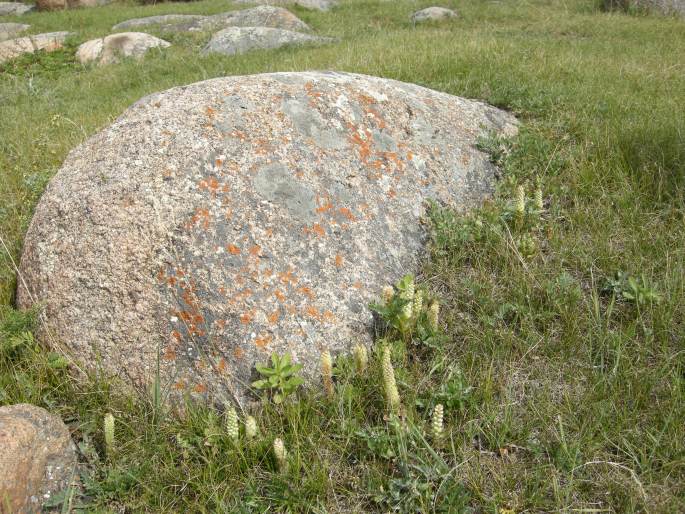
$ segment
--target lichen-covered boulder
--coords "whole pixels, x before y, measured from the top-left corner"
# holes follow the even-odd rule
[[[433,6],[416,11],[411,17],[412,22],[417,23],[432,21],[440,21],[458,17],[455,11],[446,8]]]
[[[113,30],[131,29],[146,26],[153,26],[160,30],[178,32],[194,32],[216,30],[231,26],[269,27],[295,31],[309,31],[309,26],[285,8],[264,5],[253,8],[227,12],[209,16],[193,15],[161,15],[129,20],[120,23],[114,26]]]
[[[327,11],[339,4],[337,0],[234,0],[234,3],[239,4],[258,4],[281,5],[294,5],[313,10]]]
[[[21,15],[34,10],[34,6],[25,4],[20,2],[0,2],[0,16],[11,15]]]
[[[53,32],[21,37],[0,42],[0,63],[16,58],[27,53],[33,53],[40,50],[49,52],[61,49],[65,41],[71,34],[68,32]]]
[[[105,65],[119,62],[123,58],[132,57],[137,58],[141,58],[150,50],[156,48],[165,48],[171,46],[169,42],[145,33],[137,32],[126,32],[109,35],[103,38],[88,41],[79,46],[76,53],[76,57],[79,62],[83,64],[95,62],[99,65]]]
[[[287,30],[264,27],[228,27],[214,34],[204,49],[203,53],[219,53],[227,55],[242,54],[253,50],[266,49],[274,49],[289,45],[297,45],[319,43],[326,43],[334,41],[330,38],[316,36]]]
[[[17,23],[0,23],[0,42],[9,39],[17,37],[20,34],[30,28],[30,25]]]
[[[427,235],[420,222],[428,198],[460,209],[475,204],[491,191],[495,171],[487,156],[476,148],[477,138],[487,132],[512,135],[517,129],[512,115],[481,103],[394,80],[335,72],[300,72],[218,78],[153,94],[133,105],[117,121],[72,151],[42,196],[26,236],[20,270],[28,289],[18,288],[18,304],[25,309],[37,302],[45,307],[44,341],[61,340],[85,366],[104,365],[109,371],[138,383],[151,384],[159,362],[162,384],[173,393],[243,398],[257,361],[265,361],[272,352],[291,352],[309,375],[316,374],[321,350],[338,352],[371,340],[372,315],[367,306],[383,286],[416,269]]]
[[[76,479],[77,454],[68,429],[60,419],[41,408],[27,404],[0,407],[0,513],[24,513],[41,512],[42,505],[54,495],[70,486]]]

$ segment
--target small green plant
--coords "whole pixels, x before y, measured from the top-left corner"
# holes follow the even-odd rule
[[[639,306],[650,304],[658,304],[661,300],[661,295],[657,293],[655,288],[643,275],[638,279],[624,272],[617,271],[612,278],[607,279],[602,290],[605,293],[611,294],[616,297],[635,304]]]
[[[256,369],[264,378],[253,382],[252,386],[257,389],[266,391],[270,395],[275,404],[281,404],[285,399],[296,391],[298,387],[304,383],[304,379],[297,375],[302,368],[302,364],[292,363],[290,354],[286,354],[282,356],[276,354],[272,354],[271,359],[272,367],[265,366],[257,364]]]

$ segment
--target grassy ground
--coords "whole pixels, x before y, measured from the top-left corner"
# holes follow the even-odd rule
[[[240,57],[199,56],[197,51],[210,35],[173,36],[171,49],[144,60],[95,69],[75,64],[72,50],[23,58],[0,67],[0,233],[8,251],[0,250],[0,405],[28,401],[58,412],[73,429],[87,464],[83,496],[73,495],[69,509],[84,504],[87,511],[154,512],[510,512],[685,512],[685,62],[685,22],[673,19],[602,12],[595,1],[441,1],[461,11],[458,21],[412,28],[407,15],[432,1],[346,1],[330,14],[293,9],[319,33],[341,39],[331,46],[259,52]],[[147,93],[216,76],[305,69],[336,69],[389,77],[488,102],[516,112],[524,126],[515,141],[483,141],[483,145],[505,169],[498,198],[469,217],[433,211],[434,243],[419,281],[441,300],[444,341],[429,345],[381,332],[391,347],[403,407],[401,417],[387,416],[378,357],[372,354],[370,371],[357,374],[348,362],[338,362],[335,398],[301,390],[296,401],[254,409],[261,433],[256,442],[236,444],[227,436],[222,415],[197,406],[182,421],[167,414],[150,400],[117,396],[106,380],[72,378],[62,359],[38,347],[31,336],[32,316],[11,309],[16,277],[13,266],[35,202],[69,150]],[[141,6],[130,4],[21,17],[35,31],[76,30],[73,44],[107,34],[112,24],[134,17],[164,13],[216,13],[230,6],[221,0]],[[511,201],[519,184],[530,194],[539,179],[544,193],[544,211],[513,215]],[[445,405],[445,435],[438,443],[429,437],[430,411],[437,402]],[[107,455],[101,426],[106,411],[116,415],[115,446]],[[290,455],[287,469],[279,472],[270,447],[274,437],[282,437]]]

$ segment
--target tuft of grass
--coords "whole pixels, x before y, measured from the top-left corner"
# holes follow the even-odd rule
[[[442,3],[459,11],[459,19],[413,28],[408,16],[431,1],[348,0],[331,13],[292,9],[318,33],[339,38],[337,44],[316,48],[291,48],[232,57],[198,55],[209,34],[174,35],[169,50],[107,67],[82,67],[73,61],[73,50],[79,42],[108,34],[114,24],[129,18],[166,13],[217,13],[232,7],[219,0],[144,6],[123,2],[98,8],[24,15],[35,33],[65,29],[77,32],[64,51],[26,56],[1,66],[0,84],[0,405],[29,401],[59,414],[71,427],[84,459],[83,491],[64,495],[75,510],[238,512],[532,512],[549,511],[678,512],[685,510],[685,314],[682,299],[685,295],[685,74],[685,24],[673,18],[602,11],[594,0]],[[384,313],[376,349],[365,357],[336,359],[333,395],[324,400],[320,392],[300,390],[280,405],[268,400],[239,415],[241,424],[249,414],[258,428],[255,437],[235,440],[219,413],[205,405],[187,405],[183,416],[172,416],[152,399],[121,393],[107,377],[74,375],[60,355],[38,345],[34,337],[36,314],[16,312],[12,305],[22,238],[37,200],[69,150],[106,125],[140,97],[162,89],[222,75],[311,69],[338,69],[393,78],[484,101],[516,112],[523,124],[515,140],[484,139],[480,145],[503,170],[497,197],[469,215],[431,208],[432,250],[414,289],[424,291],[423,310],[439,299],[439,337],[426,344],[415,324],[397,324],[406,299]],[[384,394],[380,347],[389,349],[402,409],[389,416]],[[102,421],[109,412],[116,421],[116,449],[108,455]],[[443,405],[443,428],[438,442],[430,436],[436,405]],[[280,470],[272,451],[277,437],[288,451],[287,466]],[[514,202],[519,186],[524,190],[523,212]],[[534,194],[538,184],[542,192],[542,210]]]

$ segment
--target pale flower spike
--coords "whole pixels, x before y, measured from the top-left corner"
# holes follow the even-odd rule
[[[383,288],[382,292],[382,296],[383,300],[386,305],[391,301],[394,295],[394,289],[391,285],[387,285]]]
[[[439,304],[437,301],[433,301],[430,305],[427,313],[430,326],[433,331],[438,331],[439,315]]]
[[[383,350],[382,359],[382,369],[385,392],[387,401],[391,411],[394,411],[398,409],[400,404],[400,399],[396,383],[394,371],[391,360],[390,348],[386,345]]]
[[[107,413],[104,417],[104,434],[106,451],[107,455],[111,455],[114,449],[115,439],[114,428],[115,430],[115,418],[111,413]]]
[[[534,197],[534,202],[536,210],[541,211],[544,209],[544,205],[542,189],[539,187],[535,190]]]
[[[367,350],[365,346],[358,343],[354,348],[354,355],[355,365],[358,373],[363,373],[367,369],[368,363],[368,354]]]
[[[525,191],[523,186],[519,185],[516,190],[515,209],[517,216],[522,217],[525,212]]]
[[[414,284],[413,279],[407,284],[405,291],[403,293],[403,298],[409,302],[403,307],[402,313],[405,319],[411,318],[413,313],[413,302],[415,294]]]
[[[443,428],[444,408],[442,404],[437,404],[433,410],[431,426],[434,439],[440,439],[443,433]]]
[[[281,438],[276,438],[273,443],[273,449],[276,460],[280,471],[285,471],[287,464],[287,450],[286,450],[283,442]]]
[[[416,318],[420,317],[423,307],[423,290],[417,290],[414,296],[413,307],[413,313]]]
[[[323,384],[325,393],[329,398],[333,397],[334,393],[333,380],[332,376],[333,372],[333,364],[331,355],[329,351],[324,351],[321,356],[321,371]]]
[[[248,415],[245,420],[245,434],[247,439],[254,439],[256,436],[258,431],[257,426],[256,419],[252,416]]]
[[[237,441],[239,437],[239,426],[237,413],[235,408],[231,407],[226,414],[226,431],[229,436],[232,440]]]

